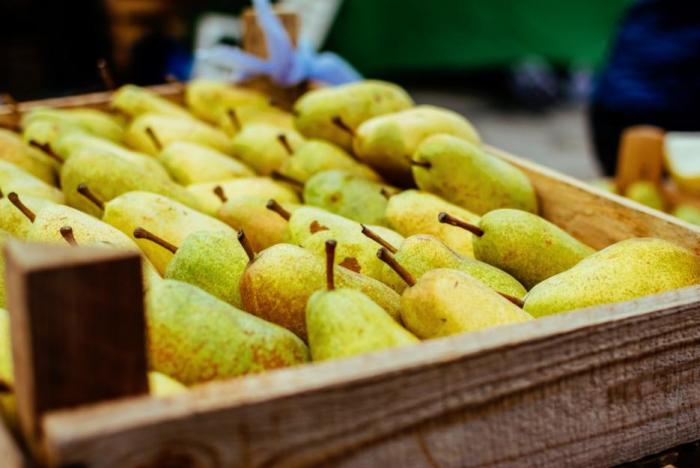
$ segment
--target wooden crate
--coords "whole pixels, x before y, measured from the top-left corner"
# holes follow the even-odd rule
[[[120,467],[188,466],[292,466],[325,464],[331,466],[603,466],[628,461],[700,438],[700,285],[629,302],[607,305],[479,332],[424,342],[419,345],[333,362],[313,364],[197,387],[184,394],[161,399],[143,396],[48,413],[42,420],[42,441],[49,463],[57,466]],[[597,249],[632,236],[655,236],[673,241],[700,254],[700,229],[499,150],[488,147],[490,152],[520,167],[530,177],[540,197],[542,215]],[[23,111],[37,105],[106,107],[107,92],[95,95],[19,105]],[[168,85],[155,90],[180,100],[181,87]],[[15,453],[0,433],[0,456]],[[0,108],[0,122],[16,119],[8,109]]]

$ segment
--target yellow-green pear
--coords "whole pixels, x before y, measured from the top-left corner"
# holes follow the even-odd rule
[[[309,358],[308,350],[305,344],[291,332],[238,309],[194,286],[180,281],[165,279],[151,289],[146,297],[146,303],[150,362],[154,370],[176,379],[186,385],[226,379],[248,374],[306,363]]]
[[[664,137],[664,160],[666,168],[676,185],[683,191],[691,195],[700,196],[700,139],[696,133],[684,132],[667,132]]]
[[[353,141],[354,152],[359,159],[371,166],[391,182],[403,186],[413,185],[410,159],[421,142],[429,136],[437,134],[447,134],[477,144],[481,141],[473,126],[462,116],[451,110],[434,106],[422,105],[394,113],[378,116],[365,121],[357,128]]]
[[[537,317],[598,305],[626,301],[640,297],[700,284],[700,258],[688,250],[665,240],[653,238],[632,238],[614,244],[586,258],[572,268],[549,278],[536,286],[527,294],[525,302],[525,310]]]
[[[14,384],[14,377],[12,351],[11,340],[10,315],[6,309],[0,307],[0,393],[2,393],[3,389],[12,389]]]
[[[306,305],[306,319],[309,347],[313,361],[343,358],[400,346],[410,345],[419,342],[417,338],[392,319],[384,309],[362,292],[352,289],[336,289],[334,277],[334,254],[336,243],[329,239],[326,243],[327,259],[326,263],[327,273],[326,277],[327,289],[314,292]]]
[[[556,274],[571,268],[595,251],[552,223],[534,214],[519,210],[509,209],[500,209],[484,214],[477,225],[465,222],[447,213],[440,213],[439,218],[440,222],[463,228],[473,234],[473,241],[475,258],[499,268],[515,277],[528,289]]]
[[[220,130],[194,118],[164,115],[151,113],[141,115],[134,119],[127,128],[124,137],[124,142],[133,149],[156,156],[165,146],[176,141],[184,141],[203,145],[227,154],[232,154],[233,146],[229,137]]]
[[[172,378],[160,372],[150,371],[148,375],[149,390],[150,394],[156,397],[165,397],[185,392],[188,389],[183,384]]]
[[[299,197],[294,190],[287,185],[267,177],[245,177],[215,182],[208,182],[190,185],[186,188],[199,201],[202,211],[215,217],[224,203],[221,196],[216,194],[215,190],[220,191],[227,200],[232,200],[242,196],[254,196],[277,199],[281,202],[299,203]]]
[[[132,118],[145,114],[159,114],[169,116],[192,118],[192,115],[184,108],[160,96],[145,88],[130,84],[122,86],[112,96],[111,104],[112,108]]]
[[[447,212],[461,219],[473,224],[478,223],[480,217],[431,193],[415,190],[407,190],[390,197],[386,209],[386,216],[389,226],[399,233],[405,236],[420,234],[429,234],[438,238],[449,247],[460,254],[470,257],[474,256],[471,236],[465,236],[462,229],[438,222],[438,215],[442,212]]]
[[[616,194],[617,192],[617,188],[616,184],[614,180],[609,178],[599,178],[588,181],[588,184],[603,191]]]
[[[663,197],[657,185],[652,182],[640,180],[632,183],[627,187],[624,193],[624,196],[644,205],[657,210],[663,211],[665,204]]]
[[[238,159],[250,166],[260,175],[268,175],[279,169],[283,162],[290,157],[288,149],[280,143],[280,137],[284,139],[291,148],[295,148],[303,143],[303,138],[294,130],[285,129],[266,124],[251,124],[246,126],[232,139],[233,149],[232,154]]]
[[[22,125],[25,129],[36,122],[40,121],[60,124],[64,123],[78,127],[88,133],[113,141],[121,141],[124,133],[124,128],[121,122],[113,116],[107,113],[94,109],[85,108],[65,109],[37,108],[30,111],[22,117]]]
[[[700,208],[694,205],[686,204],[681,204],[676,206],[674,210],[672,211],[672,215],[692,224],[699,225],[700,227]]]
[[[364,224],[387,225],[386,212],[389,197],[397,190],[393,187],[379,183],[342,171],[333,170],[318,173],[309,179],[304,186],[303,197],[306,204],[313,205]]]
[[[284,242],[287,237],[287,220],[267,208],[268,198],[254,195],[242,195],[225,201],[218,212],[217,217],[236,230],[244,231],[254,251],[260,251],[276,244]],[[280,204],[286,212],[293,212],[299,205],[288,203]],[[0,202],[0,220],[2,215],[1,200]]]
[[[240,283],[240,288],[244,309],[255,315],[289,329],[303,339],[306,338],[305,308],[309,298],[316,291],[324,287],[325,273],[324,259],[300,247],[289,244],[277,244],[259,253],[246,269]],[[394,319],[398,319],[400,298],[396,292],[381,282],[338,266],[335,271],[335,280],[339,287],[359,290],[372,299]]]
[[[87,133],[83,128],[73,123],[60,121],[38,120],[29,124],[23,128],[22,135],[23,140],[34,147],[39,148],[47,154],[51,155],[55,146],[57,141],[63,136],[72,133]]]
[[[406,91],[397,85],[383,81],[367,80],[354,83],[316,89],[308,92],[298,99],[294,106],[295,126],[300,133],[308,138],[316,138],[330,141],[349,151],[352,151],[352,140],[356,129],[365,121],[373,117],[403,110],[413,106],[413,101]]]
[[[32,226],[31,220],[24,214],[11,202],[7,196],[3,196],[0,200],[0,229],[4,230],[14,237],[22,239],[26,239],[28,233]],[[48,200],[27,195],[21,195],[21,201],[32,213],[36,213],[46,206],[55,203]]]
[[[500,208],[512,208],[537,213],[537,200],[534,188],[526,175],[521,171],[507,162],[489,154],[479,146],[451,135],[434,135],[424,140],[418,147],[412,159],[413,175],[418,188],[435,194],[478,215]]]
[[[48,184],[54,185],[56,180],[59,163],[42,151],[28,144],[17,134],[8,130],[0,129],[0,160],[13,164],[30,174]]]
[[[62,203],[65,201],[63,193],[57,188],[41,180],[11,163],[0,160],[0,189],[4,193],[15,192],[23,195],[27,195],[48,200],[57,203]]]
[[[228,136],[235,136],[248,126],[260,124],[271,126],[280,129],[291,131],[295,129],[293,122],[293,116],[289,113],[271,105],[242,105],[235,107],[230,107],[226,109],[225,115],[219,118],[218,125]]]
[[[6,307],[6,298],[5,275],[5,262],[4,255],[0,254],[0,307]],[[0,250],[5,246],[6,241],[12,237],[7,231],[0,230]],[[0,360],[2,359],[0,356]],[[1,376],[1,370],[0,373]]]
[[[244,105],[251,105],[264,106],[268,104],[269,98],[259,91],[234,85],[230,83],[202,78],[196,78],[187,84],[185,90],[185,102],[190,111],[199,118],[216,125],[229,109]]]
[[[160,153],[158,157],[160,161],[167,170],[174,181],[182,185],[188,185],[205,182],[221,181],[238,177],[251,177],[255,175],[254,171],[244,164],[225,154],[205,146],[190,142],[176,141],[166,146]]]

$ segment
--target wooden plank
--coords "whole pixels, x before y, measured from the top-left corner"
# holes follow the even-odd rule
[[[27,460],[25,459],[24,455],[18,446],[14,438],[2,421],[0,421],[0,461],[2,461],[2,466],[6,468],[23,468],[28,466]]]
[[[538,194],[541,215],[564,229],[582,241],[597,249],[603,248],[615,242],[632,237],[657,237],[666,239],[688,248],[700,256],[700,227],[691,224],[669,215],[649,208],[626,198],[603,191],[578,180],[492,147],[486,147],[489,152],[510,162],[524,171],[533,183]]]
[[[148,392],[143,298],[140,255],[133,252],[108,249],[68,247],[44,244],[27,244],[12,240],[5,248],[7,275],[8,308],[10,313],[16,393],[21,430],[31,448],[40,456],[37,440],[41,437],[40,418],[48,411]]]
[[[700,312],[697,302],[700,286],[631,302],[578,311],[513,326],[426,342],[420,345],[355,358],[278,371],[224,383],[209,384],[166,400],[143,398],[47,415],[44,426],[48,452],[54,464],[79,463],[92,467],[115,466],[155,466],[169,460],[183,460],[187,466],[309,466],[323,463],[339,466],[513,466],[526,459],[533,466],[602,466],[630,460],[700,437]]]
[[[661,181],[663,166],[663,153],[664,131],[660,128],[648,125],[639,125],[626,128],[621,137],[615,179],[618,192],[623,193],[631,183],[641,180],[650,181],[658,185]]]

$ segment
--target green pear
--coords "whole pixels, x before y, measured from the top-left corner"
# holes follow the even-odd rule
[[[13,164],[23,170],[46,183],[52,185],[56,182],[57,171],[59,166],[58,163],[42,151],[28,144],[17,134],[8,130],[0,129],[0,160]]]
[[[276,244],[284,242],[287,237],[287,220],[281,217],[267,208],[268,198],[254,195],[242,195],[226,200],[218,211],[217,217],[236,230],[245,232],[254,251],[260,251]],[[283,202],[282,206],[285,212],[293,212],[299,205]],[[0,201],[0,220],[2,215],[1,200]]]
[[[193,143],[177,141],[166,146],[159,155],[159,160],[167,170],[174,181],[182,185],[188,185],[205,182],[221,181],[238,177],[251,177],[256,174],[249,167],[225,154],[212,149],[208,147]]]
[[[466,141],[450,135],[434,135],[424,140],[418,147],[412,159],[413,175],[418,188],[435,194],[453,203],[479,215],[500,208],[512,208],[537,213],[537,200],[534,188],[526,175],[514,166],[488,153],[478,146]]]
[[[78,127],[88,133],[97,136],[117,142],[122,140],[124,133],[124,128],[121,122],[113,116],[109,114],[95,109],[83,108],[65,109],[37,108],[30,111],[22,117],[22,126],[25,128],[36,122],[40,121],[59,124],[64,123],[69,125]]]
[[[433,106],[423,105],[393,113],[374,117],[364,122],[357,128],[353,143],[354,152],[359,159],[375,169],[391,182],[403,186],[413,185],[410,158],[424,139],[434,134],[447,134],[477,144],[480,139],[475,129],[464,117],[450,110]]]
[[[397,190],[390,186],[382,184],[342,171],[333,170],[318,173],[309,179],[304,186],[303,197],[306,204],[313,205],[364,224],[387,225],[386,210],[388,202],[388,197]]]
[[[288,131],[295,131],[293,116],[289,113],[271,105],[240,105],[235,107],[229,107],[226,111],[224,115],[219,118],[218,125],[226,134],[232,137],[243,131],[247,126],[260,124],[270,126]]]
[[[267,177],[244,177],[216,182],[208,182],[190,185],[186,189],[199,201],[202,211],[212,216],[216,216],[223,205],[222,197],[216,193],[215,189],[221,192],[226,200],[232,200],[242,196],[255,196],[268,198],[274,198],[282,202],[299,203],[299,198],[295,191],[287,185]]]
[[[300,247],[289,244],[277,244],[259,253],[246,269],[240,283],[240,291],[245,310],[253,314],[289,329],[303,339],[306,338],[305,308],[310,296],[316,291],[323,288],[325,275],[324,259]],[[359,290],[371,298],[393,318],[398,320],[400,299],[398,294],[389,287],[378,281],[342,267],[337,267],[335,271],[335,280],[340,287]]]
[[[306,319],[309,347],[313,361],[343,358],[410,344],[418,343],[419,340],[390,317],[384,309],[362,292],[352,289],[335,289],[334,274],[334,254],[336,243],[330,239],[326,244],[327,259],[326,263],[327,273],[327,290],[313,292],[306,306]]]
[[[176,141],[183,141],[200,144],[211,148],[226,154],[232,154],[233,146],[229,137],[222,131],[203,122],[193,118],[155,114],[138,115],[127,128],[124,137],[124,142],[135,150],[156,156],[165,146]]]
[[[77,125],[69,122],[44,120],[36,120],[23,127],[22,137],[25,142],[44,151],[47,155],[51,155],[57,141],[65,135],[72,133],[87,133],[84,129]]]
[[[681,204],[676,206],[672,213],[672,215],[692,224],[699,225],[700,227],[700,207],[688,204]]]
[[[700,284],[700,258],[690,251],[665,240],[652,238],[634,238],[618,242],[586,258],[572,268],[549,278],[535,286],[526,297],[524,308],[535,317],[539,317],[566,311],[598,305],[626,301],[640,297]]]
[[[195,285],[218,298],[238,307],[242,305],[240,296],[239,283],[244,270],[253,254],[251,249],[250,256],[236,237],[231,235],[231,231],[198,231],[187,236],[180,246],[176,246],[159,236],[143,228],[137,227],[133,234],[135,238],[149,240],[174,254],[168,265],[163,276],[167,279],[173,279]],[[239,238],[243,235],[241,231]]]
[[[152,371],[148,373],[149,393],[156,398],[165,397],[185,392],[188,389],[183,384],[172,378],[160,372]]]
[[[383,81],[368,80],[337,86],[320,88],[308,92],[298,99],[294,106],[295,126],[300,133],[306,137],[327,140],[340,146],[348,151],[352,151],[352,140],[356,129],[365,121],[373,117],[403,110],[413,106],[413,101],[406,91],[397,85]]]
[[[0,199],[0,229],[4,230],[14,237],[22,239],[26,239],[28,233],[32,226],[31,220],[25,215],[5,196]],[[46,206],[55,204],[54,202],[41,198],[34,197],[22,194],[21,199],[23,203],[32,213],[36,213]]]
[[[82,184],[86,184],[101,201],[106,202],[124,193],[137,190],[152,192],[166,196],[196,209],[201,208],[196,197],[183,187],[168,179],[163,179],[146,170],[144,166],[107,153],[100,154],[87,151],[74,154],[64,164],[61,170],[61,183],[67,204],[95,216],[100,216],[101,210],[78,192],[78,187]]]
[[[499,209],[485,214],[476,226],[442,212],[439,217],[440,222],[464,228],[473,234],[474,252],[477,259],[503,270],[516,278],[528,289],[554,275],[571,268],[595,251],[552,223],[534,214],[519,210],[509,209]]]
[[[150,362],[153,369],[176,379],[186,385],[226,379],[272,369],[302,364],[308,361],[309,355],[306,345],[293,334],[284,329],[238,309],[192,285],[174,280],[163,280],[148,292],[146,302]]]
[[[63,193],[57,188],[37,178],[31,174],[8,162],[0,160],[0,189],[5,193],[13,192],[38,198],[42,198],[57,203],[62,203],[65,201]]]
[[[532,319],[532,316],[480,281],[461,271],[441,268],[428,271],[417,280],[384,248],[380,248],[378,256],[400,275],[408,285],[401,297],[401,319],[407,329],[422,339],[434,338],[481,330],[497,326],[524,322]]]
[[[261,92],[224,82],[201,78],[197,78],[187,83],[185,90],[185,102],[190,111],[199,118],[213,124],[218,124],[221,118],[225,116],[228,109],[244,105],[264,106],[268,104],[269,98]]]
[[[233,147],[232,154],[238,159],[250,166],[260,175],[268,175],[277,170],[290,156],[287,149],[278,141],[281,136],[293,148],[302,144],[303,138],[295,131],[264,124],[248,124],[232,140]]]
[[[646,206],[660,211],[664,210],[665,203],[662,195],[657,185],[649,181],[640,180],[632,183],[627,187],[624,193],[624,196]]]
[[[474,256],[471,236],[465,236],[462,229],[449,225],[440,223],[437,216],[442,212],[448,212],[457,217],[473,224],[478,223],[480,217],[473,213],[446,201],[436,195],[416,190],[407,190],[390,197],[385,213],[389,226],[399,233],[405,236],[420,234],[429,234],[435,236],[452,249],[462,255],[472,257]]]
[[[614,180],[609,178],[599,178],[588,181],[589,185],[609,193],[617,194],[617,188],[616,184]]]
[[[111,103],[112,108],[131,118],[135,118],[144,114],[157,114],[176,117],[181,117],[192,118],[192,115],[184,108],[164,98],[145,88],[129,84],[123,86],[113,93]]]

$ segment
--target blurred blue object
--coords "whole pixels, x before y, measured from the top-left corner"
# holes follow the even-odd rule
[[[229,80],[238,81],[255,76],[264,75],[269,77],[276,83],[283,86],[292,86],[308,79],[319,81],[334,85],[357,81],[362,77],[349,63],[337,55],[329,52],[318,53],[310,43],[301,37],[298,48],[294,48],[280,20],[274,13],[268,0],[253,0],[259,24],[265,35],[268,54],[268,59],[263,59],[248,53],[237,47],[220,45],[210,49],[197,51],[197,60],[201,60],[218,68],[227,70]]]

